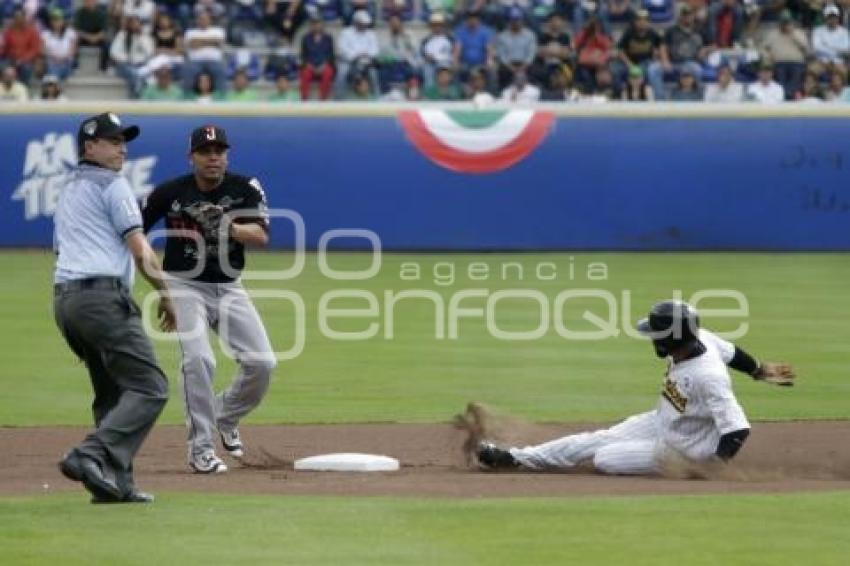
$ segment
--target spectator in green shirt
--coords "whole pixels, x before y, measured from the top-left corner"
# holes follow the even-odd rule
[[[171,70],[168,65],[163,65],[154,72],[155,80],[155,84],[147,86],[142,93],[141,99],[147,101],[177,101],[182,100],[184,96],[181,88],[173,83]]]
[[[288,77],[284,74],[280,74],[277,78],[275,84],[276,88],[275,92],[268,97],[268,102],[291,102],[300,101],[300,95],[297,89],[293,88]]]
[[[225,100],[231,102],[254,102],[259,100],[258,92],[251,87],[247,73],[244,69],[239,69],[234,73],[233,80],[233,86],[231,90],[227,92]]]
[[[434,84],[428,87],[424,91],[424,98],[427,100],[439,100],[448,101],[461,100],[464,98],[461,90],[455,82],[453,73],[451,69],[444,67],[438,70]]]

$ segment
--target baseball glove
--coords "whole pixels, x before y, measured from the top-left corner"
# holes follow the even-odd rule
[[[210,240],[215,240],[219,238],[221,224],[223,216],[223,207],[208,202],[196,202],[184,209],[184,214],[191,220],[198,225],[205,239]]]
[[[791,364],[783,362],[764,362],[753,375],[756,380],[760,380],[770,384],[782,386],[793,386],[796,375]]]

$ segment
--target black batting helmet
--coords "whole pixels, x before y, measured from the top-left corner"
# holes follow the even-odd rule
[[[657,303],[651,308],[648,317],[640,320],[636,326],[638,331],[652,339],[658,357],[666,357],[671,351],[698,341],[699,316],[696,310],[690,305],[684,302],[675,300],[666,300]]]

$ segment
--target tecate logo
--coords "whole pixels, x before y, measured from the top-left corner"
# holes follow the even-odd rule
[[[14,201],[24,201],[24,215],[26,220],[35,220],[41,217],[52,217],[56,208],[60,192],[66,185],[78,160],[75,137],[69,133],[49,132],[43,138],[28,141],[22,172],[22,179],[10,198]],[[121,172],[128,180],[136,196],[141,200],[154,188],[151,182],[152,173],[157,161],[157,156],[143,156],[126,162]]]

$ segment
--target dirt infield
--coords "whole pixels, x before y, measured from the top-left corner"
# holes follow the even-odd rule
[[[191,474],[186,464],[185,430],[176,426],[157,427],[136,461],[137,482],[143,489],[293,495],[420,496],[455,497],[552,496],[670,494],[741,492],[775,492],[850,489],[850,421],[830,422],[756,423],[749,441],[734,465],[733,474],[722,480],[678,480],[659,478],[605,477],[588,471],[568,473],[483,473],[468,468],[461,449],[465,436],[450,425],[380,424],[277,426],[247,426],[242,429],[249,465],[241,466],[232,460],[230,473],[213,477]],[[23,495],[54,491],[80,490],[80,486],[63,479],[55,466],[62,453],[82,438],[85,428],[0,428],[0,445],[4,448],[0,467],[0,495]],[[289,462],[296,458],[328,452],[361,452],[387,454],[400,459],[403,468],[398,472],[372,474],[295,472]],[[523,430],[524,441],[535,442],[586,429],[588,425],[530,425]]]

